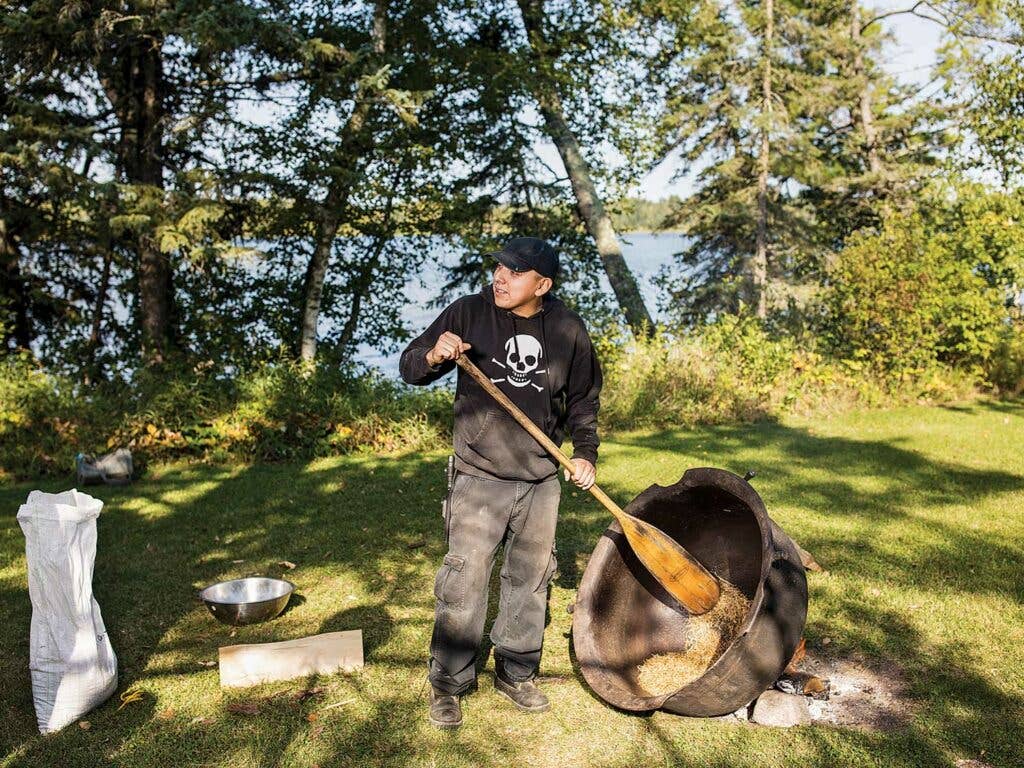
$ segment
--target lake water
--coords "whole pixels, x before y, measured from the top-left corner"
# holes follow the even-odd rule
[[[661,267],[671,262],[673,254],[682,250],[686,244],[685,236],[675,233],[654,233],[639,232],[620,235],[625,260],[639,284],[648,310],[656,320],[660,319],[658,313],[658,292],[653,283],[653,278]],[[426,270],[421,287],[418,279],[410,282],[406,289],[408,301],[402,315],[403,322],[416,335],[422,332],[439,313],[439,309],[427,306],[428,302],[437,295],[444,282],[441,269],[445,262],[442,255]],[[357,357],[360,361],[376,367],[389,376],[398,376],[398,362],[400,351],[390,354],[383,354],[365,344],[360,347]],[[602,288],[610,297],[612,289],[602,275]]]

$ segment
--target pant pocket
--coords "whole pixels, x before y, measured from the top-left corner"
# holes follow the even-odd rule
[[[434,593],[436,598],[450,608],[462,608],[465,596],[465,577],[464,573],[465,557],[449,554],[444,557],[443,564],[435,577]]]
[[[555,550],[553,549],[551,553],[548,565],[540,582],[535,589],[536,592],[545,591],[556,574],[558,563]]]

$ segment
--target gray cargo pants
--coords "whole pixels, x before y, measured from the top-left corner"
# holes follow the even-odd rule
[[[528,680],[536,674],[541,656],[549,583],[557,566],[555,554],[555,532],[561,488],[556,474],[539,483],[485,479],[458,472],[449,498],[447,533],[449,549],[435,578],[435,622],[430,647],[429,680],[437,690],[456,695],[464,692],[476,682],[475,666],[487,612],[489,581],[498,547],[504,544],[504,562],[501,570],[499,610],[490,634],[495,653],[495,665],[501,664],[506,674],[514,680]]]

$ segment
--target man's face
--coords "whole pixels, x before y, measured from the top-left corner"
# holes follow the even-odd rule
[[[493,281],[495,305],[507,310],[513,310],[523,307],[546,292],[551,281],[533,270],[522,272],[513,271],[499,262],[495,268]]]

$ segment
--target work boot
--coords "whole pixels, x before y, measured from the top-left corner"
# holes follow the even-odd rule
[[[437,728],[446,729],[455,729],[462,725],[462,714],[460,701],[458,696],[444,693],[431,687],[429,714],[429,722]]]
[[[509,699],[522,711],[537,713],[547,711],[550,707],[549,701],[545,694],[539,689],[532,679],[519,682],[506,677],[499,666],[495,673],[495,690]]]

